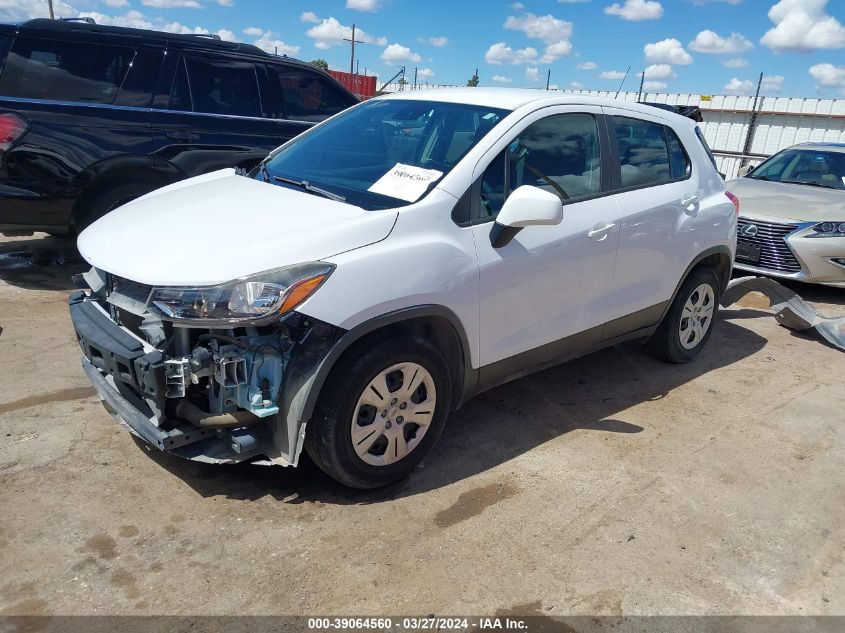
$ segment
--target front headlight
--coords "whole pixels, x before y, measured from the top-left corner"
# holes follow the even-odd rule
[[[841,237],[845,236],[845,222],[834,222],[827,221],[818,223],[812,227],[815,233],[812,237]]]
[[[214,286],[196,287],[155,287],[151,292],[147,304],[149,309],[166,320],[179,321],[183,320],[200,322],[205,325],[268,320],[279,317],[295,308],[316,291],[334,270],[335,266],[321,261],[290,266],[242,278]]]

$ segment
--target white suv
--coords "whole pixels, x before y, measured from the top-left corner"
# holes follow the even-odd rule
[[[435,443],[450,412],[479,392],[508,380],[621,341],[645,338],[654,354],[670,362],[690,361],[707,341],[735,252],[737,210],[693,121],[649,106],[536,91],[469,88],[401,93],[356,105],[278,148],[251,174],[225,170],[173,184],[129,203],[95,223],[78,237],[79,251],[93,267],[69,302],[87,373],[110,411],[135,434],[162,450],[202,462],[295,465],[303,448],[325,472],[347,485],[366,489],[406,476]]]

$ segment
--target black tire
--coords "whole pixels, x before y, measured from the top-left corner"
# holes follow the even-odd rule
[[[425,456],[436,442],[445,424],[451,406],[451,383],[448,365],[439,350],[428,340],[411,336],[390,338],[370,346],[362,345],[338,363],[332,371],[321,392],[314,414],[306,427],[305,450],[320,469],[341,483],[352,488],[369,489],[386,485],[406,477]],[[405,456],[390,464],[374,465],[365,461],[356,451],[352,438],[353,424],[363,430],[367,425],[359,425],[358,419],[369,405],[363,405],[356,411],[359,400],[374,379],[393,366],[401,363],[413,363],[424,368],[433,382],[435,392],[433,413],[429,424],[417,443]],[[396,432],[401,431],[409,444],[414,441],[421,427],[406,421],[404,426],[399,418],[401,402],[389,406],[385,421],[375,417],[368,425],[382,424]],[[385,430],[377,430],[372,433],[382,433],[385,445],[384,455],[391,445]],[[370,450],[378,452],[380,437]],[[368,459],[379,459],[379,455],[367,455]],[[389,403],[394,399],[385,394],[385,401]],[[401,389],[392,389],[393,393],[401,393]],[[414,434],[407,440],[408,433]],[[375,415],[382,415],[377,409]]]
[[[717,274],[712,268],[702,267],[692,271],[681,286],[669,310],[656,331],[649,340],[647,346],[650,352],[656,357],[669,363],[687,363],[698,355],[711,335],[719,306],[720,286]],[[696,296],[705,299],[703,306],[712,304],[712,314],[706,324],[706,329],[703,334],[689,329],[692,320],[684,316],[684,308],[688,301],[697,302]],[[702,295],[699,290],[702,286],[709,287],[711,295]],[[687,325],[684,331],[690,334],[685,343],[682,339],[682,325]],[[693,318],[700,318],[697,313]]]
[[[116,208],[161,186],[150,182],[138,181],[132,181],[106,185],[84,195],[80,202],[74,220],[74,226],[76,233],[80,233],[92,223]]]

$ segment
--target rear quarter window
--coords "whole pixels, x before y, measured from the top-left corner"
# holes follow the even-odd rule
[[[214,57],[201,57],[189,55],[185,57],[188,79],[194,112],[250,117],[262,117],[260,97],[254,62]]]
[[[127,47],[108,46],[86,43],[39,39],[19,36],[15,40],[7,57],[0,80],[0,94],[13,97],[112,104],[135,55],[134,49]]]

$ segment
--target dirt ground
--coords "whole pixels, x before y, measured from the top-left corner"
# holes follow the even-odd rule
[[[495,614],[845,614],[845,389],[845,354],[810,336],[794,334],[776,324],[760,295],[722,312],[706,351],[692,364],[674,367],[656,361],[628,343],[495,389],[477,398],[452,416],[438,445],[412,478],[382,491],[363,493],[343,489],[306,461],[297,469],[209,466],[182,461],[144,447],[110,419],[83,374],[66,307],[71,274],[87,268],[72,248],[40,234],[30,238],[0,238],[0,590],[0,614]],[[797,285],[797,291],[829,315],[845,315],[845,291]]]

